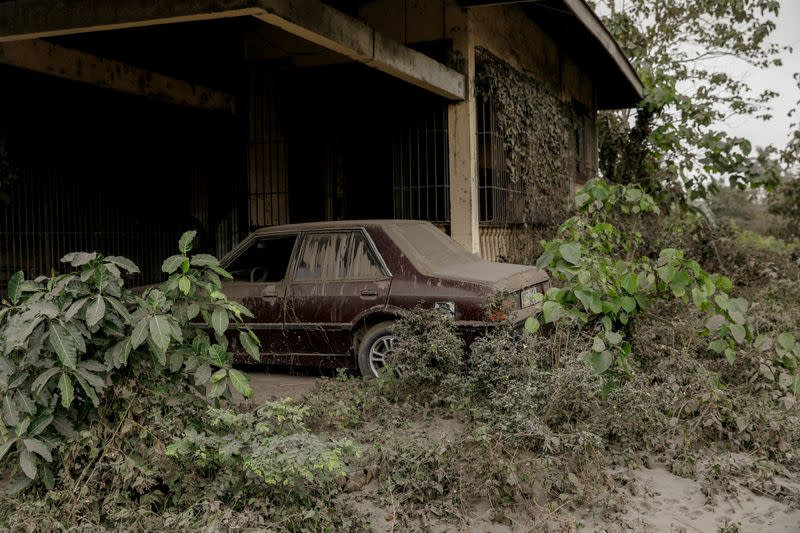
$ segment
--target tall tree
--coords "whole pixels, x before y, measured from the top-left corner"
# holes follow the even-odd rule
[[[600,120],[600,169],[606,178],[613,181],[640,184],[649,192],[681,201],[705,196],[716,188],[715,180],[725,176],[736,187],[776,186],[781,174],[780,162],[771,148],[754,155],[750,140],[727,135],[721,123],[734,117],[751,116],[770,119],[769,103],[777,94],[771,89],[758,94],[744,81],[725,68],[735,61],[742,61],[761,69],[779,65],[781,47],[769,41],[780,7],[779,0],[595,0],[594,6],[637,70],[645,86],[645,98],[636,110],[604,113]]]

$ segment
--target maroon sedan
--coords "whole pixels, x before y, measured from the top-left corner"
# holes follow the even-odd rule
[[[377,376],[394,346],[393,325],[403,311],[417,307],[436,308],[452,316],[456,325],[466,331],[484,328],[505,320],[520,325],[533,312],[535,293],[544,291],[549,283],[546,273],[534,267],[488,262],[469,252],[429,222],[398,220],[375,220],[311,223],[271,227],[254,232],[222,260],[222,265],[235,277],[223,287],[227,295],[249,307],[256,317],[247,323],[261,340],[264,363],[357,367],[365,377]]]

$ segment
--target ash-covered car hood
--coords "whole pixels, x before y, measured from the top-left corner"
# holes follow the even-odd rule
[[[456,242],[430,223],[424,222],[405,222],[393,225],[387,225],[385,228],[399,248],[421,273],[430,276],[481,284],[496,290],[512,291],[549,281],[549,277],[543,270],[530,266],[493,262],[487,261],[474,254],[468,252]]]

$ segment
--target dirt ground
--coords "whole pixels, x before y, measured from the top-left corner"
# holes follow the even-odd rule
[[[283,372],[278,372],[263,370],[247,372],[250,378],[253,391],[253,396],[250,401],[256,404],[263,403],[267,401],[281,399],[289,397],[296,398],[300,398],[314,387],[315,383],[322,378],[318,375],[295,375]]]
[[[721,499],[712,506],[707,503],[700,484],[692,480],[676,476],[659,467],[614,472],[615,476],[622,476],[629,480],[626,486],[629,493],[624,495],[625,511],[612,519],[569,511],[553,514],[553,531],[647,532],[684,533],[698,532],[716,533],[720,531],[800,533],[800,512],[774,499],[743,490],[735,498]],[[298,375],[282,370],[249,370],[254,395],[250,401],[257,403],[290,397],[298,399],[311,391],[317,382],[327,378],[317,373]],[[440,524],[436,531],[503,532],[527,531],[536,525],[520,515],[510,524],[499,524],[491,520],[489,510],[476,505],[466,524]],[[374,502],[377,498],[368,485],[348,495],[349,499],[368,515],[374,531],[395,531],[396,525],[390,508],[376,506]]]

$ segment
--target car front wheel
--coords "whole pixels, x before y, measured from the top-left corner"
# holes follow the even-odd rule
[[[374,325],[365,333],[358,347],[358,352],[357,357],[359,369],[363,377],[369,379],[373,379],[381,375],[386,364],[389,361],[395,350],[396,338],[394,334],[394,322],[388,321]]]

